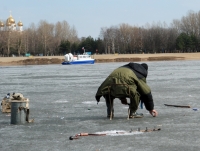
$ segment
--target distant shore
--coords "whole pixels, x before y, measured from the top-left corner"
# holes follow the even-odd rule
[[[95,59],[95,63],[114,62],[137,62],[154,61],[158,61],[177,60],[200,60],[200,53],[160,53],[156,54],[112,54],[96,55],[92,55],[92,58]],[[33,65],[52,64],[61,64],[64,60],[64,56],[32,56],[28,57],[0,57],[0,66],[4,66],[21,65]]]

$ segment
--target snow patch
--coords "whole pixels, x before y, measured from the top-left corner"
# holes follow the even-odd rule
[[[134,135],[141,134],[144,132],[135,131],[129,132],[131,131],[117,130],[110,130],[112,131],[108,131],[96,132],[96,134],[105,134],[111,136],[121,136],[124,135],[122,136],[127,135]]]
[[[85,104],[97,104],[97,102],[95,101],[85,101],[81,103]],[[103,102],[99,102],[98,104],[102,103]]]
[[[65,103],[69,101],[58,100],[52,103]]]

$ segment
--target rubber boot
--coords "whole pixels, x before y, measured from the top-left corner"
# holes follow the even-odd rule
[[[143,114],[142,113],[138,113],[130,110],[129,118],[142,118],[143,116]]]

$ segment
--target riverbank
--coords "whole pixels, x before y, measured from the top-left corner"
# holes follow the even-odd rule
[[[96,63],[113,62],[137,62],[154,61],[158,61],[177,60],[200,60],[200,53],[161,53],[157,54],[114,54],[96,55],[92,55],[92,58],[94,58]],[[34,65],[53,64],[61,64],[64,60],[64,56],[31,56],[29,57],[0,57],[0,66],[20,65]]]

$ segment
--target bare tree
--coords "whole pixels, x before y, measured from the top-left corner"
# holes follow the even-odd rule
[[[70,27],[70,34],[69,41],[72,43],[78,42],[77,43],[79,42],[77,31],[74,25],[71,29]]]
[[[179,34],[182,32],[181,29],[181,21],[177,19],[174,19],[171,24],[171,28],[175,29]]]
[[[197,18],[197,33],[198,35],[197,36],[200,40],[200,11],[199,11],[196,16]]]
[[[108,50],[109,37],[108,34],[107,30],[109,29],[106,28],[101,28],[100,35],[100,36],[103,40],[105,52],[105,54],[109,53]]]
[[[42,47],[44,51],[43,51],[45,56],[48,55],[49,55],[51,49],[50,44],[52,41],[53,33],[54,25],[52,24],[47,23],[49,22],[44,21],[40,21],[38,29],[39,37],[39,38],[41,41]],[[49,51],[48,49],[49,47]]]
[[[131,31],[131,26],[127,24],[122,24],[119,26],[120,38],[123,45],[123,50],[121,51],[126,52],[129,50],[130,52],[129,48],[129,44],[131,40],[131,36],[130,29]]]
[[[1,51],[0,56],[5,56],[6,52],[7,44],[6,38],[7,40],[7,33],[4,31],[0,31],[0,53]]]
[[[28,39],[29,43],[28,42],[29,46],[30,49],[28,50],[35,55],[38,54],[37,47],[38,40],[37,42],[38,38],[37,33],[37,29],[36,26],[33,22],[28,29],[26,31],[27,35],[29,35]]]
[[[66,21],[61,22],[63,23],[59,22],[57,22],[55,26],[54,37],[54,49],[57,50],[59,49],[59,44],[60,46],[61,41],[67,41],[67,39],[70,43],[74,43],[77,42],[78,44],[79,40],[77,34],[77,32],[74,26],[71,29],[69,25]]]
[[[169,28],[168,31],[167,35],[168,34],[167,48],[168,49],[164,51],[166,52],[177,52],[176,49],[176,40],[179,34],[177,30],[178,29],[173,28]]]

